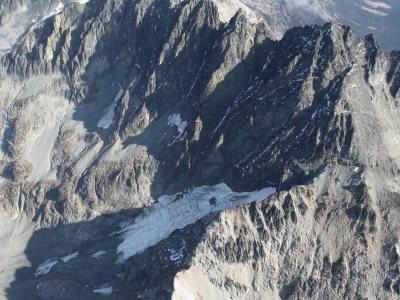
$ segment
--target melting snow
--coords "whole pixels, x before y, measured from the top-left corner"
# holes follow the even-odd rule
[[[168,125],[171,126],[177,126],[177,130],[181,135],[186,128],[187,126],[187,121],[183,121],[181,118],[180,114],[172,114],[174,115],[170,115],[168,119]]]
[[[104,295],[111,295],[113,292],[113,287],[102,287],[98,288],[92,291],[95,293],[96,293]]]
[[[116,107],[119,100],[122,97],[123,93],[123,89],[120,88],[120,89],[115,98],[113,102],[109,107],[105,109],[105,114],[100,120],[98,123],[98,127],[104,129],[105,129],[109,128],[112,123],[113,120],[115,115],[115,107]]]
[[[37,277],[43,275],[45,275],[49,273],[53,267],[55,265],[58,263],[58,259],[56,258],[49,258],[51,259],[47,259],[46,261],[39,265],[34,274],[36,278]]]
[[[134,78],[129,85],[129,87],[133,87],[135,85],[137,78]]]
[[[62,258],[60,259],[64,262],[67,262],[77,257],[78,256],[78,252],[74,252],[76,253],[73,253]]]
[[[100,250],[96,252],[91,255],[91,257],[96,258],[96,259],[100,258],[106,254],[106,251],[102,250]]]
[[[70,261],[78,256],[78,252],[76,252],[61,258],[60,259],[56,257],[47,259],[47,260],[38,266],[34,274],[35,276],[36,277],[48,274],[51,270],[60,260],[65,263]]]
[[[266,188],[258,191],[238,193],[231,190],[226,184],[222,183],[214,186],[207,186],[197,187],[187,192],[177,194],[169,196],[164,195],[158,199],[158,203],[149,208],[144,210],[142,214],[137,217],[134,223],[125,226],[119,233],[123,233],[123,241],[118,247],[117,252],[121,254],[120,262],[124,261],[128,258],[135,255],[156,244],[167,237],[174,231],[182,228],[197,221],[208,214],[239,206],[243,204],[263,200],[275,192],[275,188]]]
[[[274,54],[274,52],[272,52],[267,58],[266,62],[264,63],[262,71],[265,71],[268,67],[270,64],[272,60],[272,58]]]

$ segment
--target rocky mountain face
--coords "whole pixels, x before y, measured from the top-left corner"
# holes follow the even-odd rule
[[[212,1],[168,0],[28,1],[5,0],[0,3],[1,45],[0,98],[0,297],[11,299],[198,299],[398,298],[400,293],[399,129],[400,52],[384,53],[371,35],[361,39],[346,26],[331,24],[294,27],[277,40],[273,28],[263,23],[255,24],[241,9],[227,22],[221,22],[218,8]],[[28,23],[21,17],[34,14],[34,9],[40,12]]]

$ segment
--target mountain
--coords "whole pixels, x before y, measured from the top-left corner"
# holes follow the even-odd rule
[[[400,48],[400,35],[398,34],[400,27],[400,22],[398,16],[400,12],[400,3],[395,0],[377,1],[373,0],[265,0],[215,0],[221,12],[221,16],[224,21],[229,20],[239,8],[243,9],[254,22],[263,20],[271,30],[275,38],[281,38],[286,30],[294,26],[305,25],[314,23],[319,24],[326,22],[331,22],[345,24],[352,27],[353,30],[360,35],[365,35],[372,32],[377,39],[386,51]]]
[[[2,49],[0,79],[0,242],[0,296],[7,299],[214,299],[382,298],[396,299],[400,294],[399,133],[400,52],[383,52],[371,34],[361,39],[349,27],[332,23],[290,28],[277,40],[273,28],[266,23],[255,23],[242,8],[227,22],[221,21],[217,4],[207,0],[103,0],[84,2],[20,1],[8,0],[1,3],[0,20],[2,31],[21,28],[18,38],[13,33],[2,36]],[[28,25],[21,16],[30,16],[39,8],[38,17]]]

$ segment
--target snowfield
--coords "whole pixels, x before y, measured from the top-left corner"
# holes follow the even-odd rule
[[[231,190],[226,184],[222,183],[214,186],[207,186],[197,187],[187,192],[177,194],[168,196],[166,195],[162,196],[158,199],[158,203],[149,208],[144,210],[136,219],[134,223],[125,226],[119,233],[122,234],[123,242],[118,246],[117,251],[120,255],[120,263],[154,245],[166,238],[176,230],[181,229],[196,222],[205,216],[209,214],[236,207],[245,204],[263,200],[276,192],[276,188],[265,188],[258,191],[238,193]]]

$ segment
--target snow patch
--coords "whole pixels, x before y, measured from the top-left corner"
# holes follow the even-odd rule
[[[123,262],[130,257],[142,252],[149,247],[158,243],[169,236],[174,231],[185,227],[196,222],[208,214],[228,209],[237,207],[244,204],[263,200],[276,192],[275,188],[266,188],[258,191],[238,193],[231,190],[226,184],[222,183],[214,186],[205,186],[193,188],[192,190],[172,195],[163,195],[158,199],[158,203],[149,208],[144,210],[136,219],[134,223],[125,226],[118,233],[122,234],[123,242],[118,246],[117,251],[121,256],[118,262]]]
[[[101,288],[94,289],[93,292],[96,293],[103,295],[111,295],[113,292],[113,287],[99,287]]]
[[[98,123],[98,127],[104,129],[106,129],[110,127],[114,118],[115,114],[115,109],[118,103],[124,92],[122,88],[121,87],[115,98],[113,102],[110,106],[105,109],[105,113]]]
[[[96,252],[91,255],[91,257],[96,258],[96,259],[100,258],[106,254],[106,251],[102,250],[100,250]]]
[[[76,253],[73,253],[62,258],[61,259],[64,263],[69,261],[77,257],[78,256],[78,252],[74,252]]]
[[[137,78],[134,78],[129,85],[130,88],[134,86],[137,80]]]
[[[76,252],[61,258],[57,258],[57,257],[48,259],[38,266],[34,274],[35,277],[42,276],[48,274],[57,263],[61,261],[60,260],[65,263],[70,261],[78,256],[78,252]]]
[[[172,127],[175,126],[176,126],[179,133],[182,134],[186,128],[187,126],[187,121],[183,121],[181,118],[180,114],[172,114],[174,115],[170,115],[168,119],[168,125]]]
[[[36,277],[48,274],[51,270],[58,262],[58,258],[49,258],[51,259],[47,259],[46,261],[39,265],[34,274],[35,276]]]

